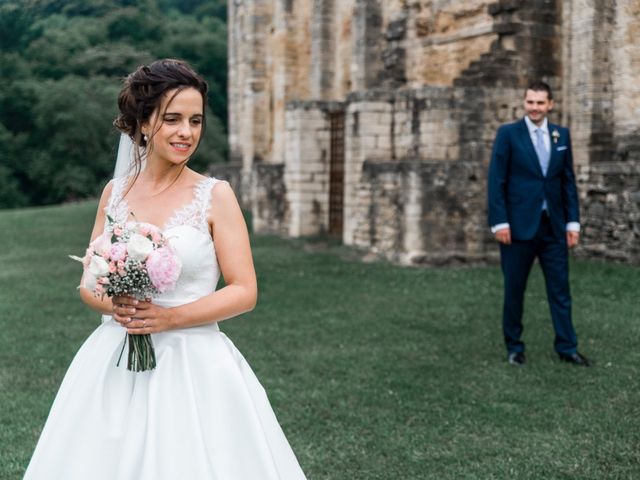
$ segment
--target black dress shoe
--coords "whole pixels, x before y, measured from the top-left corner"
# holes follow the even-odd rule
[[[570,354],[565,354],[559,353],[558,355],[561,361],[567,362],[575,365],[587,367],[591,365],[589,360],[581,354],[577,352]]]
[[[525,364],[525,356],[523,352],[513,352],[508,354],[508,362],[510,365],[521,366]]]

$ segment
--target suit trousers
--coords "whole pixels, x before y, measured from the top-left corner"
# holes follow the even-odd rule
[[[548,215],[543,211],[537,231],[532,240],[522,241],[512,241],[511,245],[500,244],[501,264],[504,281],[503,330],[506,346],[509,353],[524,352],[524,344],[521,339],[523,329],[522,320],[525,291],[529,274],[535,258],[538,258],[544,276],[548,301],[555,334],[554,348],[558,353],[571,354],[577,351],[577,338],[573,327],[571,315],[571,298],[569,284],[568,249],[565,237],[559,238],[555,236]]]

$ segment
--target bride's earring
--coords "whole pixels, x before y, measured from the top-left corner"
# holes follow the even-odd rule
[[[145,142],[148,142],[148,136],[149,135],[145,134],[143,136]]]

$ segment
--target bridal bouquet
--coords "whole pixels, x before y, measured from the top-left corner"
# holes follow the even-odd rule
[[[73,259],[82,262],[84,267],[83,286],[99,297],[128,296],[141,300],[147,300],[172,289],[175,285],[181,270],[180,260],[168,244],[167,239],[156,226],[147,223],[131,222],[120,224],[107,215],[108,226],[105,232],[94,240],[88,247],[84,257],[69,256]],[[127,370],[139,372],[153,369],[156,365],[155,351],[149,334],[139,335],[126,334],[125,340],[129,345]]]

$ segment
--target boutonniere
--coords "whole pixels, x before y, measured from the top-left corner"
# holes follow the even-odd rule
[[[556,129],[554,129],[551,135],[553,140],[553,143],[556,144],[557,144],[558,140],[560,136],[560,134],[558,130]]]

